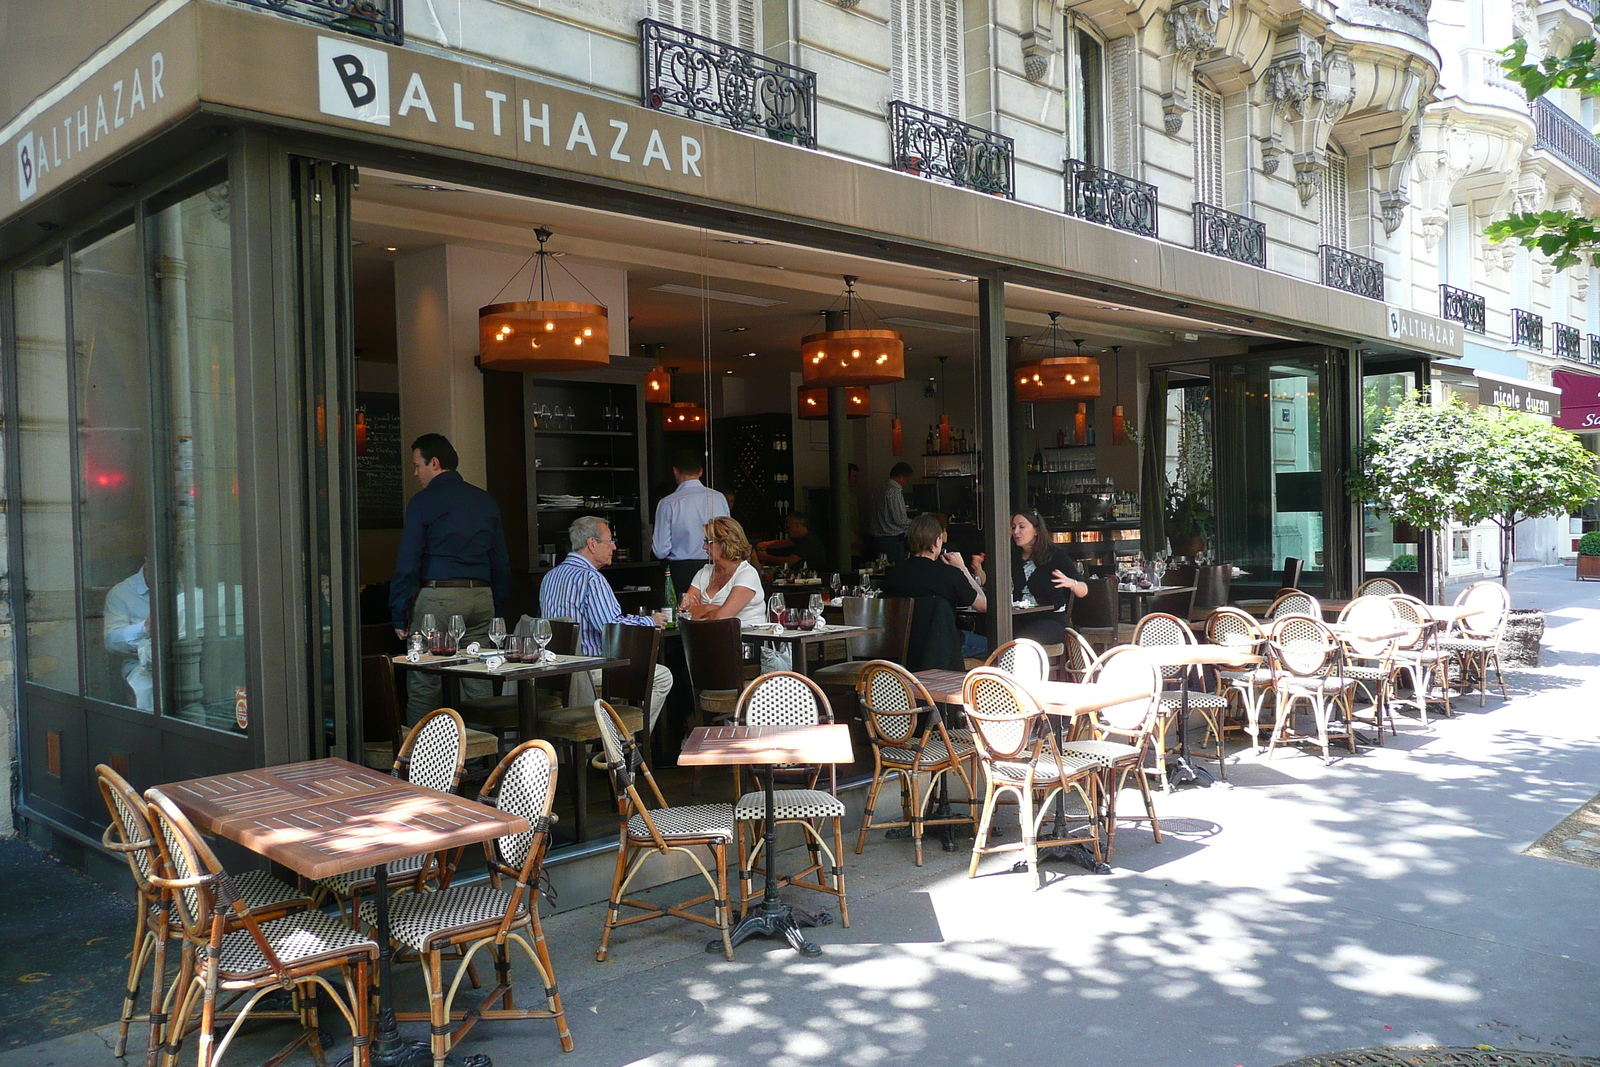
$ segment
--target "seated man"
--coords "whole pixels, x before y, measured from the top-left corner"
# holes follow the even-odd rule
[[[139,710],[153,710],[153,677],[151,669],[150,596],[144,565],[138,570],[112,587],[105,600],[103,633],[106,650],[122,655],[121,672],[134,697],[134,706]]]
[[[936,596],[946,600],[956,609],[969,607],[980,614],[988,609],[982,585],[987,579],[979,563],[974,561],[975,573],[969,571],[959,552],[944,551],[946,534],[942,516],[925,512],[911,520],[907,533],[908,558],[890,568],[880,584],[884,596],[913,598]],[[962,656],[980,658],[987,654],[987,643],[983,635],[961,630]]]
[[[602,652],[604,627],[610,623],[662,627],[667,619],[664,610],[646,616],[623,614],[612,588],[599,571],[611,563],[616,547],[610,524],[600,517],[584,516],[575,521],[569,529],[570,553],[544,577],[540,587],[540,611],[544,618],[575,620],[579,625],[581,654],[597,656]],[[652,730],[674,681],[669,668],[656,664],[647,725]],[[575,678],[574,699],[579,704],[592,703],[601,685],[601,670],[593,670]]]
[[[794,511],[785,516],[787,538],[758,543],[757,558],[762,565],[800,565],[819,574],[827,568],[826,550],[820,537],[809,529],[808,517],[804,512]]]

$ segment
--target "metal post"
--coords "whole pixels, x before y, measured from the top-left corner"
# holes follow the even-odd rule
[[[848,434],[846,389],[840,387],[828,388],[829,501],[831,524],[832,555],[835,569],[841,573],[851,570],[851,533],[849,521],[850,493],[848,471],[851,448]],[[824,329],[828,331],[850,328],[844,311],[827,311],[824,316]]]
[[[1035,435],[1028,432],[1034,428],[1030,425],[1033,412],[1031,404],[1012,402],[1010,406],[1009,434],[1010,444],[1009,453],[1011,465],[1009,484],[1011,496],[1010,508],[1028,507],[1028,464]],[[1020,336],[1010,336],[1005,339],[1007,343],[1006,388],[1009,395],[1009,369],[1022,355],[1027,338]]]
[[[1008,609],[1012,598],[1009,522],[1011,504],[1007,497],[1012,481],[1006,466],[1010,461],[1008,422],[1008,376],[1004,284],[998,276],[978,278],[980,321],[977,414],[980,427],[982,491],[979,508],[989,580],[988,591],[987,635],[992,648],[1012,638],[1012,624]]]

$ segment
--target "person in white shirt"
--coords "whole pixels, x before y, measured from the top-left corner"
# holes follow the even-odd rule
[[[689,451],[678,456],[672,467],[677,484],[675,491],[661,500],[657,506],[651,549],[657,558],[666,561],[676,589],[681,592],[689,588],[695,575],[705,564],[708,554],[703,542],[705,525],[716,518],[730,515],[728,503],[722,493],[704,486],[700,480],[704,467],[703,458],[696,452]]]
[[[696,574],[680,605],[696,620],[738,617],[743,628],[768,622],[759,574],[750,561],[755,552],[740,524],[730,517],[719,517],[705,525],[703,539],[710,562]],[[788,648],[775,647],[764,650],[762,657],[763,670],[785,670],[790,668]]]
[[[103,630],[104,642],[107,650],[122,655],[121,672],[132,693],[137,710],[153,710],[153,678],[151,668],[151,644],[149,628],[150,596],[144,565],[139,570],[112,587],[105,600]]]

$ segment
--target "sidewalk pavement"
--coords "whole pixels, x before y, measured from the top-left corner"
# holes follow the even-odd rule
[[[1309,749],[1232,756],[1226,785],[1156,796],[1165,840],[1156,846],[1146,826],[1122,827],[1111,877],[1051,861],[1048,884],[1036,893],[1003,855],[984,862],[977,879],[966,878],[967,853],[928,848],[926,866],[914,867],[909,844],[873,835],[863,856],[846,858],[853,926],[811,930],[825,954],[812,961],[758,939],[739,948],[734,962],[704,952],[705,928],[664,921],[622,930],[605,965],[593,961],[602,918],[600,905],[554,915],[545,925],[577,1050],[562,1055],[551,1023],[484,1023],[457,1051],[490,1054],[500,1066],[541,1061],[579,1067],[846,1064],[997,1064],[1011,1061],[1265,1067],[1317,1052],[1361,1046],[1476,1045],[1592,1055],[1600,1052],[1600,844],[1592,866],[1524,855],[1525,849],[1600,791],[1600,589],[1573,581],[1571,568],[1551,567],[1513,576],[1514,603],[1548,611],[1542,667],[1508,671],[1510,700],[1462,701],[1452,720],[1404,718],[1398,737],[1327,766]],[[111,1026],[0,1054],[0,1067],[106,1064]],[[230,1062],[256,1062],[280,1032],[233,1052]],[[421,986],[414,967],[398,972],[402,990]]]

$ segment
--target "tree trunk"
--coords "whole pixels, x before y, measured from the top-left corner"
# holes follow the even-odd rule
[[[1500,520],[1496,520],[1501,529],[1501,545],[1500,578],[1503,587],[1508,587],[1511,564],[1514,557],[1515,543],[1516,512],[1508,510]]]

